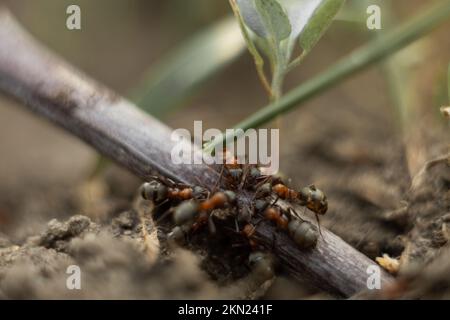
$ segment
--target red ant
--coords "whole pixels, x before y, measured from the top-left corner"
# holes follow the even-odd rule
[[[184,185],[178,184],[168,179],[164,179],[156,177],[153,177],[151,181],[144,183],[141,187],[141,194],[144,199],[153,201],[157,206],[167,201],[174,200],[182,201],[190,199],[202,199],[206,197],[208,193],[207,190],[201,187],[197,186],[192,187]]]
[[[319,227],[319,233],[322,234],[320,228],[320,222],[319,215],[324,215],[327,211],[328,207],[328,203],[326,195],[319,189],[312,185],[304,188],[299,192],[291,189],[282,183],[278,183],[274,184],[270,182],[266,182],[258,188],[256,192],[255,197],[260,198],[268,197],[273,193],[279,198],[281,199],[299,203],[300,205],[305,206],[314,213]]]
[[[180,225],[178,226],[192,223],[193,230],[197,230],[208,221],[211,233],[215,233],[215,226],[212,219],[211,211],[228,206],[234,205],[236,200],[236,194],[232,191],[216,192],[212,197],[200,202],[195,200],[186,201],[181,203],[175,210],[173,215],[175,224]]]

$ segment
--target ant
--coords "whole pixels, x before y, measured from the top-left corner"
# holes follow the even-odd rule
[[[291,208],[287,210],[263,200],[257,200],[255,204],[255,210],[263,214],[263,218],[274,223],[279,229],[287,231],[289,235],[300,248],[307,249],[313,247],[317,244],[319,234],[315,226],[308,221],[304,220]],[[253,238],[256,230],[256,226],[248,224],[243,228],[242,233],[249,241],[251,247],[255,248],[257,244]]]
[[[320,215],[324,215],[327,211],[328,207],[328,203],[326,195],[321,190],[312,185],[304,188],[300,191],[298,195],[302,205],[304,205],[313,212]]]
[[[180,226],[176,226],[167,234],[167,238],[169,242],[173,242],[175,243],[182,244],[186,238],[187,235],[190,231],[192,226],[187,224]]]
[[[292,219],[288,225],[288,230],[289,234],[296,244],[305,249],[313,247],[316,245],[318,238],[318,233],[314,225],[308,221],[297,219]]]
[[[301,247],[306,249],[315,246],[317,242],[318,238],[318,234],[315,228],[311,223],[300,218],[297,214],[295,217],[292,213],[292,209],[284,210],[279,207],[273,206],[265,209],[264,217],[268,220],[273,221],[280,229],[287,230],[292,239]]]
[[[327,198],[323,191],[315,187],[315,185],[311,185],[302,189],[298,192],[288,187],[282,183],[278,183],[274,184],[271,182],[267,182],[260,186],[257,190],[255,196],[257,198],[262,198],[270,196],[273,192],[278,198],[285,200],[298,202],[300,205],[305,206],[314,213],[319,227],[319,232],[321,235],[320,222],[319,215],[324,215],[327,211],[328,207],[328,203]]]
[[[257,189],[255,197],[259,199],[264,198],[269,196],[273,193],[279,198],[285,200],[295,201],[299,201],[301,205],[305,206],[309,209],[315,213],[322,215],[326,213],[328,208],[328,204],[326,195],[319,189],[315,185],[311,185],[302,189],[300,192],[291,189],[284,184],[279,182],[275,184],[271,182],[267,182],[262,185]]]
[[[248,262],[253,272],[254,277],[256,278],[257,282],[261,284],[268,280],[272,279],[275,276],[274,263],[272,256],[266,253],[260,251],[256,251],[249,254]]]
[[[177,184],[169,179],[164,179],[156,177],[152,177],[152,180],[143,184],[140,190],[141,195],[144,199],[153,201],[157,206],[170,200],[174,200],[181,201],[192,199],[202,199],[206,198],[208,193],[207,190],[199,186],[192,187],[180,184]]]
[[[255,226],[249,223],[245,225],[242,230],[241,233],[244,237],[248,239],[248,242],[251,248],[253,249],[257,248],[258,244],[253,238],[254,234],[255,234],[256,228]]]
[[[302,205],[304,205],[315,214],[315,217],[319,228],[319,232],[323,239],[323,237],[321,230],[319,215],[323,215],[327,212],[328,208],[328,203],[326,195],[319,189],[313,185],[304,188],[300,191],[299,196],[300,201]]]
[[[192,228],[196,230],[207,222],[208,222],[210,231],[214,234],[216,229],[210,213],[214,210],[234,205],[236,202],[236,195],[233,191],[217,192],[211,197],[203,201],[200,201],[192,199],[191,200],[182,202],[175,210],[173,216],[175,224],[180,226],[189,224],[193,222]]]

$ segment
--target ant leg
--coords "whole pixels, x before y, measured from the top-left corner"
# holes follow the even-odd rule
[[[217,229],[213,220],[213,214],[210,214],[208,218],[208,228],[210,233],[214,235],[215,233],[216,235]]]
[[[155,209],[158,208],[163,205],[167,203],[168,201],[169,203],[169,199],[167,199],[165,200],[156,206],[155,205]]]
[[[276,246],[276,242],[277,238],[276,237],[276,233],[273,233],[272,236],[272,250],[273,252]]]
[[[318,214],[315,214],[316,219],[319,231],[319,233],[323,240],[324,240],[324,239],[323,235],[321,231],[320,220]]]
[[[238,222],[236,217],[234,220],[235,224],[235,228],[236,232],[240,233],[239,232],[239,227]]]
[[[205,188],[205,189],[209,189],[208,188],[198,177],[194,176],[194,178],[196,181],[199,187],[200,186],[201,186]]]
[[[155,220],[155,224],[159,224],[162,220],[166,219],[168,216],[174,212],[174,209],[172,208],[168,210],[162,214],[159,218]]]
[[[218,187],[223,175],[225,166],[223,165],[222,165],[219,177],[214,186],[211,192],[212,193],[214,194],[216,191],[216,190]]]

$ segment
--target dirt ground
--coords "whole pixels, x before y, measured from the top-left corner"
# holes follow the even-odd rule
[[[0,95],[0,298],[105,298],[110,299],[157,298],[266,298],[271,299],[332,298],[304,284],[294,283],[281,269],[275,279],[261,286],[249,268],[237,275],[232,265],[211,266],[203,254],[169,246],[165,242],[164,229],[147,217],[148,209],[136,200],[136,193],[141,181],[112,164],[101,175],[89,179],[98,156],[92,149],[30,113],[8,98]],[[423,57],[414,62],[412,69],[417,80],[409,85],[419,94],[414,104],[417,115],[402,129],[396,116],[381,67],[373,68],[355,76],[309,102],[283,119],[281,153],[282,172],[298,187],[314,183],[327,193],[330,210],[321,222],[325,226],[372,259],[385,254],[399,262],[396,285],[380,297],[385,298],[450,298],[450,248],[448,244],[450,221],[450,145],[448,124],[439,117],[435,100],[436,88],[449,61],[448,23],[427,40]],[[213,79],[200,94],[191,99],[188,106],[168,117],[167,121],[173,128],[184,127],[191,129],[194,120],[203,120],[205,127],[226,128],[266,103],[264,93],[259,84],[250,59],[246,54],[219,76]],[[315,74],[364,41],[363,37],[344,41],[335,39],[347,32],[346,27],[339,27],[330,32],[298,71],[288,79],[287,88],[292,87]],[[91,49],[91,60],[68,54],[68,59],[123,95],[131,84],[120,81],[123,72],[95,65],[91,61],[101,61],[102,53]],[[67,266],[76,264],[83,270],[83,290],[66,290]],[[117,37],[130,46],[138,46],[146,36],[142,32],[129,40],[124,32]],[[137,66],[128,61],[129,79],[138,79],[141,74]],[[109,58],[111,64],[121,62],[121,54],[115,53]],[[145,63],[145,55],[141,52],[135,60]],[[71,47],[58,47],[62,54],[70,52]],[[18,4],[16,14],[27,21]],[[111,50],[115,45],[99,40]],[[163,51],[164,43],[155,51]]]

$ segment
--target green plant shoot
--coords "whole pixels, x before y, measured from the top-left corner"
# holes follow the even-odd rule
[[[278,100],[281,96],[283,83],[286,74],[295,67],[299,65],[319,40],[329,26],[343,4],[346,0],[230,0],[230,2],[250,52],[254,58],[258,74],[272,101]],[[271,81],[267,79],[264,68],[265,62],[263,56],[269,61],[271,75]],[[291,57],[299,46],[300,54],[296,57]]]

